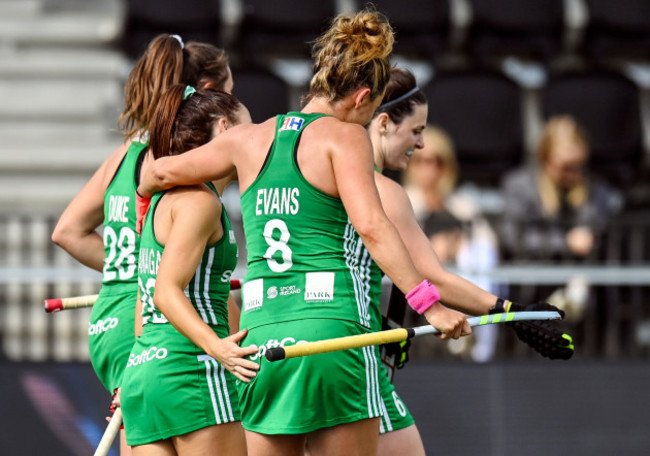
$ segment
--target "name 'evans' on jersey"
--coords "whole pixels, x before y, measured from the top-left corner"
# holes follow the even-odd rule
[[[280,215],[278,214],[296,215],[299,211],[299,202],[298,198],[300,195],[299,189],[294,187],[275,187],[271,188],[266,188],[258,189],[256,198],[255,213],[257,216],[262,215]]]

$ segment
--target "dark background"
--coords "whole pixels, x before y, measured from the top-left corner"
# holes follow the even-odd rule
[[[397,390],[414,416],[429,455],[498,456],[573,456],[650,455],[650,392],[650,365],[644,362],[599,362],[534,360],[530,361],[500,362],[483,365],[454,362],[425,363],[413,361],[395,375]],[[0,446],[2,455],[84,456],[92,454],[104,431],[109,397],[100,385],[88,363],[1,363],[0,368],[0,384],[3,388],[4,413],[0,417]]]

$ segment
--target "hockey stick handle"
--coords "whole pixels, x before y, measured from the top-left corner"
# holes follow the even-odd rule
[[[60,311],[88,307],[92,307],[99,296],[95,294],[93,295],[87,295],[74,297],[64,298],[46,299],[44,302],[45,312],[50,313]],[[230,282],[231,290],[241,289],[242,280],[238,279],[231,279]]]
[[[95,451],[94,456],[106,456],[109,452],[114,440],[119,432],[122,422],[122,412],[120,407],[117,407],[110,421],[107,426],[103,435]]]
[[[64,310],[88,307],[91,307],[95,302],[98,296],[96,293],[92,295],[87,295],[74,297],[55,299],[47,299],[44,301],[45,311],[49,313]]]
[[[274,361],[342,350],[402,341],[414,337],[427,334],[440,334],[439,330],[429,324],[420,327],[408,328],[401,328],[330,339],[282,347],[274,347],[267,350],[265,355],[268,361]],[[513,312],[479,316],[468,318],[467,322],[473,327],[506,322],[528,320],[554,320],[561,319],[561,315],[554,311],[533,311],[529,312]]]

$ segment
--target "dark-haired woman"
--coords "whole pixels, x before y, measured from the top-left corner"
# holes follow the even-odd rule
[[[142,334],[133,346],[123,376],[121,398],[127,441],[136,456],[211,454],[245,456],[246,449],[235,385],[235,377],[245,382],[256,375],[257,364],[243,358],[257,352],[256,347],[239,347],[238,343],[246,334],[245,330],[229,335],[227,302],[230,290],[230,277],[237,261],[237,245],[229,219],[214,185],[209,183],[175,188],[153,195],[143,226],[138,269],[142,307]],[[238,124],[251,121],[249,113],[235,97],[222,91],[208,89],[195,91],[191,86],[175,85],[162,98],[150,127],[153,158],[176,155],[198,146]]]
[[[102,164],[62,213],[52,234],[52,240],[83,264],[102,273],[102,286],[90,316],[88,340],[92,365],[100,381],[110,393],[116,395],[131,348],[135,340],[136,323],[137,277],[139,238],[136,232],[135,192],[139,178],[139,167],[148,146],[148,126],[152,121],[156,104],[165,90],[175,83],[184,83],[199,87],[211,87],[232,91],[233,83],[227,56],[224,51],[209,44],[194,42],[184,44],[180,36],[164,34],[153,39],[144,53],[135,64],[125,85],[125,107],[120,117],[120,125],[125,141]],[[128,449],[123,443],[122,454],[128,454]],[[119,404],[119,396],[114,400]]]

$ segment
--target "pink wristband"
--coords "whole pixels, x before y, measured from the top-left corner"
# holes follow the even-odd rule
[[[406,296],[408,303],[418,314],[422,314],[440,300],[440,295],[436,287],[427,280],[423,280],[420,284],[410,291]]]

